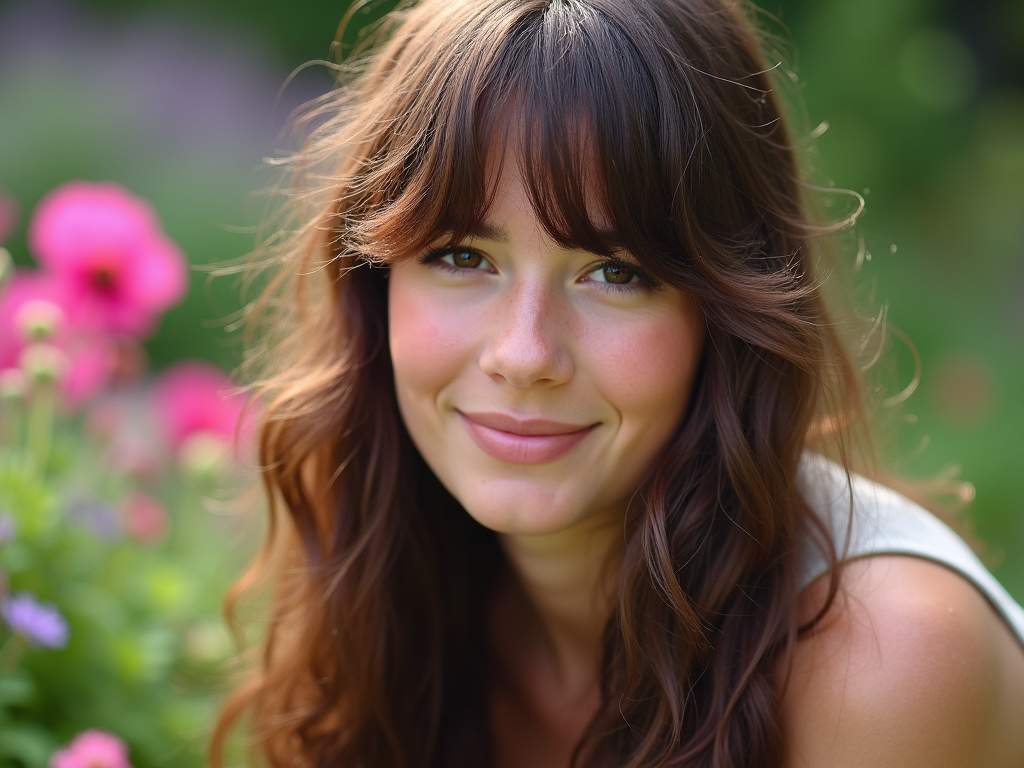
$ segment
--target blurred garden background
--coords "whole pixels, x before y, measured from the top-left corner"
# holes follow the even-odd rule
[[[333,58],[330,44],[350,2],[247,0],[0,0],[0,240],[21,270],[59,269],[61,257],[45,254],[29,233],[50,193],[76,180],[120,184],[113,200],[122,212],[144,199],[160,219],[145,236],[172,249],[192,266],[179,294],[152,302],[142,321],[101,328],[118,334],[103,391],[40,438],[49,381],[53,360],[35,352],[22,403],[25,465],[0,461],[0,562],[10,600],[0,638],[0,765],[41,765],[82,731],[97,728],[125,739],[130,752],[94,733],[66,752],[62,768],[90,765],[199,765],[224,679],[218,670],[231,649],[218,618],[220,597],[253,546],[252,527],[222,504],[254,481],[243,456],[232,458],[222,409],[209,398],[230,388],[215,370],[231,371],[240,361],[237,278],[211,278],[198,267],[235,260],[250,251],[265,199],[253,193],[273,183],[260,164],[288,141],[280,136],[290,111],[332,87],[329,68],[303,63]],[[810,162],[817,182],[863,193],[867,201],[857,294],[907,335],[921,356],[921,385],[903,406],[899,433],[885,450],[908,476],[925,477],[955,465],[977,490],[967,518],[983,548],[983,557],[1015,597],[1024,602],[1024,134],[1024,0],[761,0],[806,104],[803,132],[818,135]],[[27,347],[63,350],[45,311],[21,317]],[[356,30],[380,11],[370,6],[350,27]],[[178,414],[178,422],[161,424],[153,411]],[[95,204],[97,187],[76,188]],[[904,359],[897,376],[911,377]]]

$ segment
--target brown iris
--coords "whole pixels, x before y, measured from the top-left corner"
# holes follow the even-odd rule
[[[628,284],[633,280],[635,273],[628,267],[624,265],[608,265],[603,268],[603,275],[606,282],[614,284]]]
[[[456,267],[473,269],[479,267],[482,262],[482,255],[471,251],[452,251],[452,257],[453,263]]]

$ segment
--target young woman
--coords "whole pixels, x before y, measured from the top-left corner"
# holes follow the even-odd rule
[[[227,704],[213,747],[217,756],[230,725],[245,714],[258,752],[272,766],[430,767],[901,766],[1010,768],[1024,764],[1024,614],[947,527],[902,496],[851,472],[865,414],[857,372],[825,298],[832,279],[818,237],[837,228],[813,225],[769,67],[741,6],[728,0],[428,0],[402,9],[352,76],[321,107],[317,132],[296,158],[298,233],[277,244],[283,261],[260,311],[273,331],[260,448],[273,511],[262,568],[274,581],[265,649],[255,675]]]

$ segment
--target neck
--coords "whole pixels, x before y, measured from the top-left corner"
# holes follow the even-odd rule
[[[502,535],[501,541],[516,581],[511,585],[521,624],[531,638],[526,642],[536,650],[531,655],[546,666],[565,693],[585,696],[593,690],[597,683],[605,627],[612,611],[623,545],[623,527],[620,515],[590,519],[571,529],[553,534],[535,535]]]

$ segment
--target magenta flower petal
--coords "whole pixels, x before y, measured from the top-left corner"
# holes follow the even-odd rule
[[[128,747],[122,740],[110,734],[97,730],[87,730],[77,735],[68,747],[54,753],[50,760],[50,768],[132,768],[128,758]]]
[[[118,265],[128,258],[122,246],[148,240],[159,228],[157,217],[149,204],[114,183],[70,182],[51,192],[37,207],[29,227],[29,242],[41,264],[57,272],[71,271],[86,268],[99,258],[106,258]]]
[[[165,309],[174,305],[184,298],[188,285],[188,278],[186,270],[182,268],[186,261],[184,256],[175,243],[165,237],[155,238],[148,243],[148,258],[140,260],[136,267],[136,280],[132,287],[136,297],[141,305]]]
[[[187,263],[181,251],[161,230],[156,215],[146,202],[117,185],[109,183],[72,182],[53,191],[38,205],[29,227],[29,241],[41,264],[70,290],[76,298],[87,305],[106,330],[142,337],[151,333],[158,315],[180,300],[187,289]]]
[[[158,416],[170,443],[176,450],[190,436],[200,432],[209,432],[222,437],[228,442],[233,440],[246,399],[243,395],[233,393],[234,385],[224,373],[211,365],[195,362],[188,362],[172,367],[155,384],[153,395]]]

